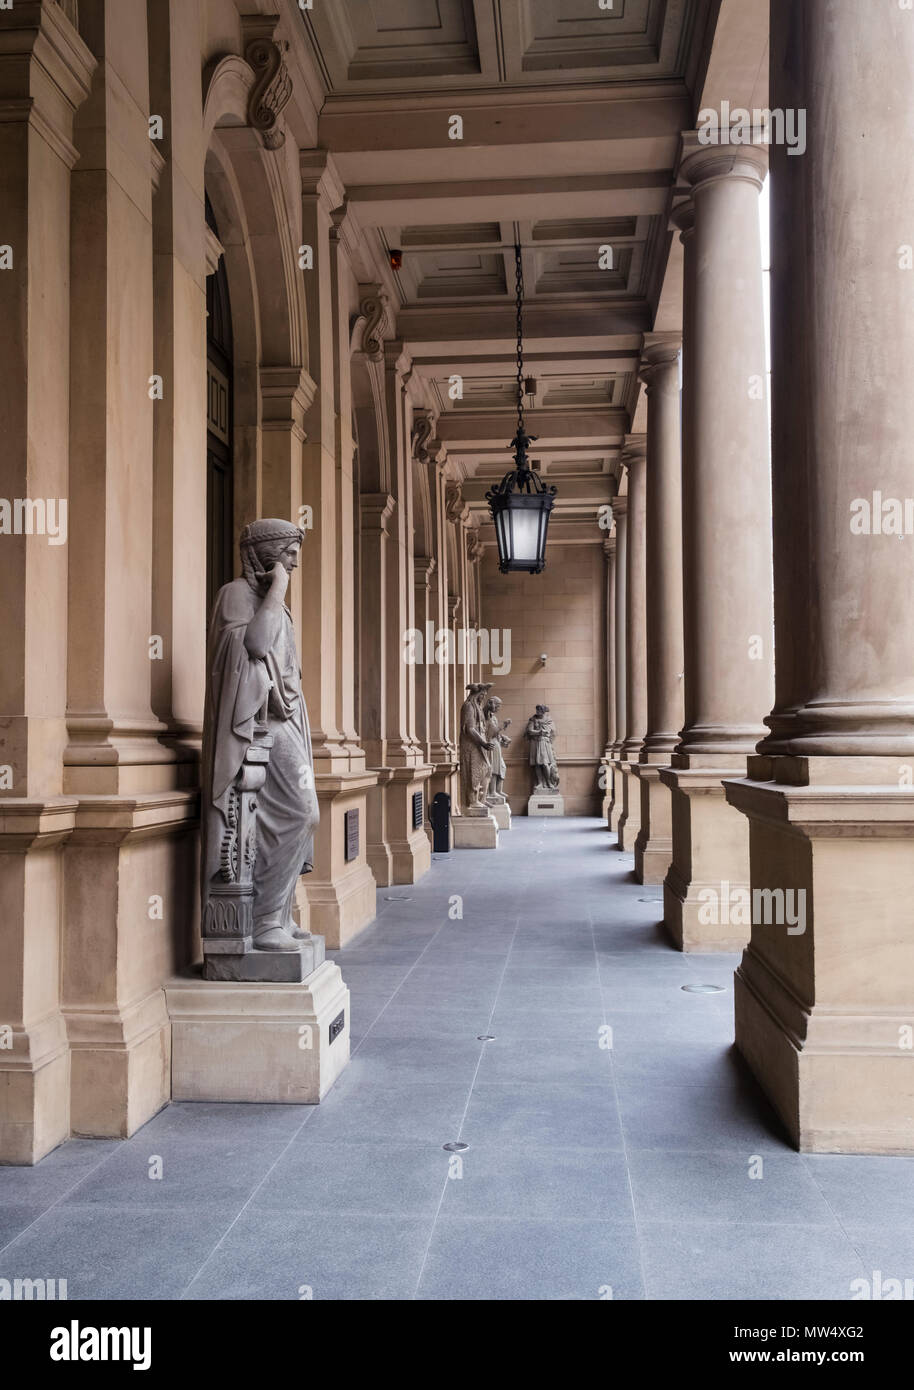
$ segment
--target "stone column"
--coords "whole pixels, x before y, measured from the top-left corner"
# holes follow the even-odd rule
[[[670,788],[660,781],[659,767],[668,765],[679,738],[683,720],[683,628],[680,401],[679,380],[679,335],[646,335],[640,376],[645,383],[648,403],[646,528],[647,532],[647,573],[646,577],[648,729],[637,770],[641,788],[641,827],[635,847],[635,872],[641,883],[662,884],[672,861],[672,813]]]
[[[612,806],[612,766],[613,746],[616,734],[615,648],[616,537],[613,533],[604,540],[603,549],[606,565],[605,614],[606,668],[606,705],[607,735],[605,751],[601,763],[600,775],[603,794],[602,813],[609,829]]]
[[[154,542],[162,533],[163,448],[173,450],[172,469],[203,468],[205,363],[204,249],[201,166],[196,165],[197,193],[183,189],[175,209],[192,285],[174,263],[166,269],[172,181],[161,187],[167,147],[177,168],[200,152],[169,129],[167,143],[150,140],[150,71],[156,70],[157,98],[199,111],[200,86],[179,73],[165,80],[161,66],[172,40],[184,46],[198,33],[192,9],[146,25],[146,9],[93,2],[80,7],[81,34],[99,60],[91,96],[76,118],[75,137],[81,156],[72,174],[71,316],[71,394],[69,451],[70,516],[67,691],[69,743],[64,755],[65,786],[81,803],[75,830],[65,852],[66,910],[60,971],[71,1051],[70,1078],[72,1130],[83,1135],[123,1137],[132,1133],[169,1099],[171,1031],[161,982],[177,955],[186,960],[196,916],[196,772],[187,748],[159,741],[171,728],[152,712],[152,687],[159,659],[170,666],[169,703],[192,737],[201,699],[199,658],[186,667],[179,643],[201,640],[195,623],[203,616],[202,559],[186,557],[200,539],[200,477],[174,479],[173,499],[187,528],[172,578],[181,614],[164,591],[153,622]],[[182,303],[173,321],[197,350],[195,374],[189,350],[177,356],[164,343],[169,327],[160,296],[171,293],[169,270],[177,273]],[[186,419],[197,419],[197,451],[191,455]],[[194,212],[199,241],[191,246]]]
[[[460,713],[466,694],[466,685],[475,679],[471,666],[469,634],[472,624],[468,579],[466,528],[469,517],[469,508],[464,499],[460,483],[448,478],[445,491],[445,512],[447,521],[454,527],[455,573],[448,573],[449,603],[454,659],[451,687],[451,727],[454,739],[459,748],[460,726]],[[459,782],[454,787],[458,795],[452,802],[452,813],[459,814],[463,808],[459,806]]]
[[[387,693],[386,666],[388,655],[386,602],[390,518],[395,509],[395,501],[388,493],[364,494],[360,498],[361,534],[360,574],[361,578],[361,644],[359,668],[362,691],[361,737],[369,767],[375,771],[380,787],[368,796],[366,830],[366,851],[368,862],[377,883],[386,886],[392,883],[392,861],[386,833],[386,802],[381,788],[386,785],[384,731],[387,724]]]
[[[845,1152],[914,1152],[914,938],[910,919],[914,887],[914,507],[910,453],[914,429],[914,273],[909,269],[914,218],[914,168],[895,132],[912,128],[913,16],[895,5],[862,9],[851,0],[812,0],[800,7],[771,6],[771,105],[806,112],[808,146],[801,157],[773,144],[772,307],[775,616],[777,692],[768,735],[745,780],[727,784],[727,798],[749,818],[753,931],[736,978],[736,1041],[800,1149]],[[867,390],[865,418],[860,412],[861,381]]]
[[[417,660],[415,668],[416,734],[424,757],[430,764],[431,722],[430,699],[430,672],[434,662],[435,649],[434,642],[428,643],[429,623],[433,633],[436,626],[433,614],[433,600],[431,584],[436,565],[434,557],[416,556],[414,560],[414,585],[415,601],[413,626],[421,635],[421,661]]]
[[[626,675],[627,657],[626,620],[628,505],[627,494],[615,496],[612,503],[616,540],[614,615],[615,717],[615,738],[611,748],[612,764],[612,795],[609,817],[609,829],[617,834],[623,808],[623,775],[618,762],[626,727]]]
[[[461,704],[459,700],[459,682],[462,674],[458,667],[456,656],[446,669],[446,677],[448,685],[448,705],[449,727],[453,734],[455,746],[455,758],[459,761],[458,741],[459,737],[459,715]],[[456,655],[461,603],[460,596],[450,591],[447,596],[447,624],[450,634],[451,649]],[[454,795],[452,799],[452,814],[459,810],[459,787],[455,769]],[[449,587],[457,582],[455,577],[449,574],[448,581]]]
[[[640,825],[640,786],[634,768],[638,761],[647,729],[646,593],[645,473],[646,469],[646,452],[644,441],[631,439],[621,458],[628,474],[627,536],[625,617],[626,625],[626,714],[625,733],[617,764],[621,774],[623,807],[618,826],[618,845],[625,852],[633,852]]]
[[[693,132],[684,136],[679,182],[690,187],[690,196],[674,215],[685,245],[683,365],[683,576],[685,680],[685,725],[669,771],[661,771],[661,779],[673,792],[673,859],[664,884],[664,918],[674,943],[688,951],[738,949],[748,938],[748,928],[729,907],[731,893],[745,891],[749,881],[748,829],[725,801],[722,778],[745,774],[746,758],[753,753],[772,694],[771,542],[768,521],[771,505],[763,302],[758,198],[767,168],[767,153],[761,145],[701,145]]]
[[[429,801],[440,791],[451,796],[452,806],[456,803],[457,750],[450,722],[450,668],[446,660],[446,650],[438,646],[440,633],[451,631],[448,607],[448,559],[447,546],[448,524],[445,506],[444,449],[436,439],[427,444],[430,497],[431,495],[436,565],[431,575],[430,615],[435,624],[435,659],[428,668],[429,696],[429,759],[434,767],[428,789]],[[439,654],[443,654],[444,661],[437,660]]]
[[[352,504],[349,369],[348,278],[344,219],[339,213],[345,194],[333,160],[324,149],[306,149],[299,152],[302,206],[302,243],[312,247],[314,268],[304,272],[307,340],[307,373],[302,375],[304,444],[296,440],[289,413],[300,405],[295,392],[281,411],[283,373],[262,373],[262,385],[275,385],[273,412],[277,429],[264,434],[264,505],[271,494],[287,508],[300,502],[310,507],[313,525],[307,534],[291,589],[293,606],[300,598],[302,681],[311,720],[316,788],[322,814],[315,840],[315,870],[304,880],[311,930],[325,937],[327,948],[338,949],[375,916],[376,886],[366,858],[366,800],[377,780],[365,767],[364,751],[353,743],[348,697],[342,694],[342,683],[351,679],[352,628],[342,611],[354,602],[350,539]],[[354,858],[347,858],[347,818],[351,812],[358,818],[358,848]],[[264,401],[265,429],[269,418],[268,397]],[[296,474],[285,483],[286,470]]]
[[[154,482],[152,600],[152,631],[162,637],[162,657],[150,663],[153,711],[168,725],[168,742],[195,763],[199,755],[205,683],[205,646],[199,635],[206,630],[206,469],[200,467],[200,418],[207,418],[206,323],[206,276],[218,267],[222,249],[210,231],[205,246],[185,232],[199,225],[204,194],[204,148],[199,116],[200,82],[176,57],[198,43],[201,0],[166,0],[162,4],[146,7],[150,48],[150,110],[163,118],[162,140],[150,142],[154,158],[153,236],[154,369],[169,386],[154,408]]]
[[[78,801],[62,794],[66,704],[68,539],[68,452],[70,285],[70,176],[79,154],[73,142],[73,116],[88,96],[97,61],[57,5],[18,7],[0,12],[0,93],[5,115],[0,127],[0,202],[3,208],[2,244],[13,265],[0,273],[0,356],[5,368],[0,404],[4,492],[10,505],[40,502],[45,525],[28,532],[20,509],[18,535],[12,517],[0,538],[0,834],[0,1017],[6,1026],[0,1057],[0,1163],[32,1164],[70,1134],[68,1034],[61,1010],[60,960],[62,929],[66,917],[62,846],[74,825]]]
[[[430,866],[430,844],[422,825],[414,825],[414,797],[424,797],[430,769],[416,741],[413,730],[415,666],[407,657],[406,635],[414,626],[412,456],[411,432],[407,418],[406,388],[411,372],[411,362],[402,342],[390,339],[382,346],[384,409],[391,492],[395,504],[387,524],[386,553],[381,600],[384,605],[383,652],[384,721],[377,762],[371,764],[379,772],[376,798],[384,802],[372,814],[373,823],[383,832],[383,840],[370,840],[375,876],[380,884],[414,883]],[[389,863],[389,878],[381,877],[383,862]],[[373,582],[369,572],[364,582]]]

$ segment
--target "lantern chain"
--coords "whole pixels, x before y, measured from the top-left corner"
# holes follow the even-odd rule
[[[515,244],[516,296],[516,348],[517,370],[517,415],[519,436],[524,432],[524,374],[523,351],[523,319],[524,289],[521,244]]]

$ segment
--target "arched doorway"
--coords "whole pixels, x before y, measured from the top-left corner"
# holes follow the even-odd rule
[[[233,337],[227,272],[223,255],[214,273],[207,277],[207,616],[211,611],[214,599],[220,587],[232,579],[234,571],[233,516],[232,388],[233,378]],[[219,233],[211,203],[206,197],[206,223],[218,238]]]

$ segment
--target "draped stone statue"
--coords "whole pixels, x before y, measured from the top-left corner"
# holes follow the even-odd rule
[[[556,730],[547,705],[537,705],[535,713],[528,721],[525,731],[525,736],[529,743],[529,762],[534,771],[535,784],[533,794],[556,792],[560,782],[554,748]]]
[[[485,731],[491,745],[490,762],[490,777],[487,800],[505,802],[504,781],[507,771],[502,749],[509,745],[512,740],[505,732],[512,722],[511,719],[500,721],[499,713],[502,703],[501,698],[492,696],[488,699],[484,708],[486,718]]]
[[[467,686],[468,693],[461,710],[459,743],[462,801],[461,811],[465,814],[488,814],[485,799],[490,777],[490,757],[492,746],[487,734],[484,700],[492,684],[475,683]]]
[[[280,519],[261,519],[245,527],[240,540],[243,576],[222,587],[215,601],[209,631],[202,762],[201,849],[202,926],[205,978],[226,980],[301,980],[323,960],[323,939],[297,929],[293,915],[298,877],[312,870],[314,832],[319,820],[309,728],[291,614],[283,599],[305,534],[298,526]]]

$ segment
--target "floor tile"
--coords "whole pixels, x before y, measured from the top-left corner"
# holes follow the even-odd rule
[[[846,1235],[838,1228],[756,1225],[743,1221],[730,1225],[704,1224],[685,1213],[678,1223],[640,1222],[639,1226],[647,1298],[666,1300],[740,1300],[849,1299],[851,1281],[864,1274],[863,1263]]]
[[[492,1300],[562,1300],[641,1299],[643,1291],[634,1227],[626,1223],[442,1218],[437,1222],[417,1295],[423,1299]]]
[[[426,1218],[355,1216],[327,1213],[250,1210],[244,1213],[186,1291],[188,1300],[405,1300],[413,1297],[429,1237],[431,1220]]]
[[[69,1300],[176,1299],[236,1215],[234,1207],[200,1207],[171,1211],[162,1209],[57,1205],[0,1253],[0,1278],[42,1277],[67,1280]]]

